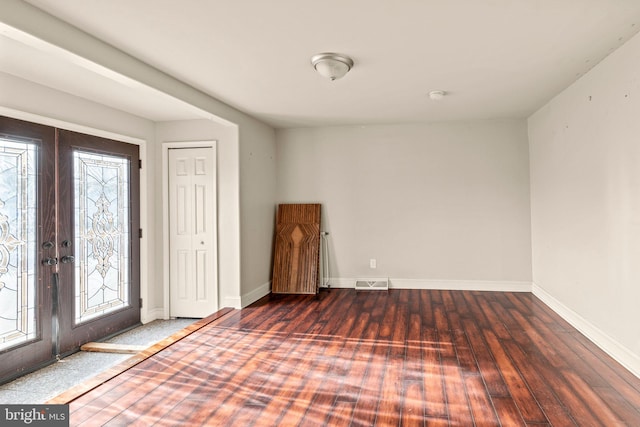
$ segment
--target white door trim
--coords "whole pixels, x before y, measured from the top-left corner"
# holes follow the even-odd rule
[[[169,150],[173,148],[204,148],[208,147],[215,148],[217,140],[203,140],[201,141],[168,141],[162,143],[162,223],[163,227],[162,236],[163,260],[163,270],[162,274],[163,280],[163,319],[170,319],[170,295],[169,291],[170,277],[170,273],[169,269],[170,259],[169,243],[170,239],[169,220]],[[217,194],[217,187],[213,189]]]

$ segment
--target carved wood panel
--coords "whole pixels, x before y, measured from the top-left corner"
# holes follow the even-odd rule
[[[272,288],[272,293],[316,294],[318,289],[319,271],[320,237],[320,220],[321,204],[281,204],[278,208],[276,224],[276,236]]]

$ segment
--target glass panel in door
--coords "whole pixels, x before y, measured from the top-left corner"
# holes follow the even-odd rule
[[[74,183],[74,198],[75,270],[75,324],[80,324],[127,307],[130,303],[130,268],[129,243],[131,239],[129,195],[129,178],[130,160],[122,157],[78,151],[73,152],[75,176]]]
[[[52,201],[53,154],[55,137],[54,129],[5,117],[0,117],[0,384],[53,360],[52,339],[51,285],[56,265],[42,264],[41,260],[52,256],[55,221],[55,212]]]
[[[0,351],[31,341],[36,337],[36,279],[35,275],[37,234],[36,205],[37,178],[36,145],[28,142],[18,142],[0,137]]]

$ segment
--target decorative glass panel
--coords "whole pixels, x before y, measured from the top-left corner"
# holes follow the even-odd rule
[[[8,140],[0,137],[0,351],[36,338],[36,268],[37,246],[37,215],[36,211],[37,191],[37,147],[33,144]]]
[[[129,173],[129,160],[125,158],[74,151],[74,176],[75,272],[75,322],[78,324],[129,306],[130,264],[129,242],[130,238]]]

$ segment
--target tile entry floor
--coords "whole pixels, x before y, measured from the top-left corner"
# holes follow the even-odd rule
[[[72,387],[129,358],[133,354],[124,354],[89,352],[80,351],[44,368],[0,386],[0,404],[41,404]],[[174,319],[170,320],[156,320],[123,333],[104,342],[150,346],[193,323],[197,319]]]

